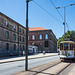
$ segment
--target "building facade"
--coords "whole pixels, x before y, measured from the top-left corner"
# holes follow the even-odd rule
[[[24,27],[10,18],[2,13],[0,11],[0,56],[8,56],[12,54],[14,55],[18,55],[19,51],[21,51],[21,54],[24,49],[25,51],[25,38],[26,34],[25,36],[26,31],[25,27]]]
[[[49,52],[57,52],[57,41],[56,37],[52,31],[53,30],[49,30],[39,27],[35,27],[33,28],[29,28],[29,34],[28,38],[29,42],[28,43],[29,45],[33,45],[38,46],[39,50],[39,52],[44,52],[42,51]]]

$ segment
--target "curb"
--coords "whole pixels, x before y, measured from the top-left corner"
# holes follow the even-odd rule
[[[55,56],[57,56],[57,54],[55,55],[50,55],[41,57],[32,58],[28,58],[28,60],[41,58],[49,57],[50,56],[50,57]],[[0,64],[11,62],[15,62],[24,60],[26,59],[18,59],[20,60],[15,60],[3,62],[0,62]]]

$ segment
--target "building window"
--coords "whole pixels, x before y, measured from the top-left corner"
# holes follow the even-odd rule
[[[49,45],[48,41],[45,41],[45,47],[49,47]]]
[[[19,36],[20,40],[21,42],[21,36]]]
[[[6,25],[8,28],[8,22],[6,20]]]
[[[10,32],[6,31],[6,39],[9,39],[9,33]]]
[[[42,39],[42,35],[40,35],[39,37],[40,41]]]
[[[23,46],[23,50],[25,50],[24,45]]]
[[[9,44],[7,42],[6,44],[6,50],[10,49],[9,48]]]
[[[20,51],[21,49],[21,44],[20,46]]]
[[[35,38],[34,34],[33,36],[32,34],[32,40],[36,39]]]
[[[23,38],[23,43],[24,41],[24,36]]]
[[[29,41],[29,37],[28,35],[28,39]]]
[[[16,40],[16,34],[14,34],[14,40]]]
[[[24,31],[23,29],[23,33],[24,35]]]
[[[19,28],[19,32],[21,33],[21,28]]]
[[[16,30],[16,26],[14,24],[13,29]]]
[[[14,50],[16,50],[16,44],[14,44]]]
[[[48,34],[46,34],[45,37],[45,39],[48,39]]]

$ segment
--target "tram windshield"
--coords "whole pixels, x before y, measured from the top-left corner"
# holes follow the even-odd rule
[[[68,43],[64,43],[64,50],[68,50]]]

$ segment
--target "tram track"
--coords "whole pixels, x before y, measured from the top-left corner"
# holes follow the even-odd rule
[[[58,63],[53,65],[41,71],[36,74],[33,75],[45,75],[43,74],[48,75],[58,75],[72,63],[70,62],[60,62]]]
[[[66,68],[63,68],[59,73],[55,74],[58,75],[63,71],[69,66],[71,65],[71,63],[68,65],[64,67]]]
[[[50,63],[44,64],[40,66],[36,67],[33,68],[28,71],[25,72],[24,75],[62,75],[60,73],[65,70],[68,66],[70,66],[72,62],[68,61],[65,61],[58,60],[54,61]],[[17,74],[15,75],[22,75],[19,73]]]

